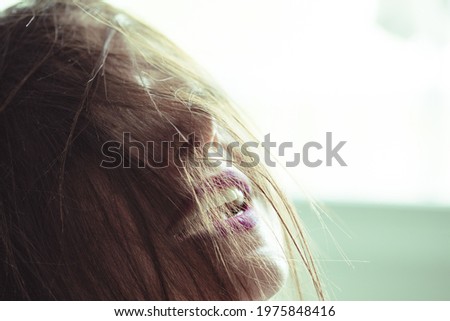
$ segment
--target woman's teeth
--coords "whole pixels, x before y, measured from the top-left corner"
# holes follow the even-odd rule
[[[224,219],[235,215],[240,212],[240,208],[244,205],[245,201],[245,197],[243,192],[235,187],[223,189],[219,191],[217,196],[212,201],[207,203],[207,210],[219,207],[223,207],[223,211],[222,215]]]

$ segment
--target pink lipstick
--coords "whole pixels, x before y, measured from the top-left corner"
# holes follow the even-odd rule
[[[242,173],[235,170],[225,170],[218,175],[213,176],[198,187],[197,192],[200,198],[209,192],[216,191],[217,197],[214,202],[215,207],[221,207],[226,212],[222,218],[217,218],[213,223],[216,230],[220,235],[225,236],[230,229],[234,232],[247,231],[255,227],[257,223],[257,217],[254,209],[251,203],[252,190],[248,178]]]

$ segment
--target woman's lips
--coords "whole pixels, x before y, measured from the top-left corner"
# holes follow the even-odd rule
[[[218,220],[214,221],[214,226],[217,232],[223,237],[227,235],[230,228],[234,232],[240,232],[247,231],[252,229],[256,226],[257,222],[257,217],[254,209],[251,205],[247,205],[242,211],[235,215],[227,218],[223,220]]]
[[[257,225],[257,217],[256,212],[252,205],[252,189],[248,178],[242,173],[236,170],[230,169],[226,169],[217,175],[211,176],[194,189],[200,202],[202,198],[209,193],[214,193],[216,197],[206,210],[207,211],[216,208],[224,209],[223,217],[213,217],[212,219],[215,233],[223,237],[230,233],[249,231]],[[236,213],[231,213],[231,208],[234,208]],[[199,234],[203,233],[199,230]]]
[[[218,190],[218,192],[223,191],[227,192],[230,191],[235,190],[243,195],[242,203],[240,206],[240,211],[229,217],[222,219],[218,219],[214,221],[214,226],[217,232],[219,232],[224,237],[230,228],[235,232],[240,231],[246,231],[252,229],[257,223],[257,219],[255,211],[251,204],[251,195],[252,193],[251,186],[247,177],[242,173],[238,171],[229,169],[230,170],[225,170],[218,175],[212,177],[200,187],[200,195],[214,189]],[[229,202],[232,199],[228,199]]]

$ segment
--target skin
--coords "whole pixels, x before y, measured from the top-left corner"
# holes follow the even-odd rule
[[[276,294],[286,281],[288,274],[288,265],[283,249],[281,230],[278,219],[275,212],[270,208],[265,206],[263,202],[259,200],[255,200],[253,205],[256,211],[261,218],[255,228],[248,232],[252,235],[252,239],[251,252],[248,257],[247,261],[242,262],[240,266],[245,275],[249,275],[248,282],[248,286],[251,290],[248,297],[243,297],[243,299],[265,300]],[[245,236],[243,236],[241,241],[245,241]]]
[[[180,239],[171,237],[172,245],[185,254],[182,258],[178,256],[171,257],[168,261],[172,270],[177,271],[172,276],[172,283],[178,285],[173,288],[175,296],[181,299],[188,298],[185,293],[201,298],[203,290],[209,292],[208,299],[220,299],[215,296],[225,287],[216,279],[229,280],[237,288],[235,300],[265,300],[276,294],[286,281],[288,274],[288,264],[283,250],[284,244],[280,222],[273,208],[267,205],[262,199],[251,195],[251,206],[256,214],[257,222],[253,228],[246,230],[241,230],[223,235],[214,229],[204,230]],[[209,175],[214,176],[231,168],[223,161],[220,167],[212,168]],[[211,140],[218,142],[222,139],[213,125]],[[205,260],[211,261],[216,268],[213,272],[208,270]],[[193,217],[198,214],[195,210],[184,216]],[[237,168],[231,167],[232,171],[236,172],[245,177]],[[207,284],[208,290],[203,286],[198,287],[198,284]],[[226,261],[226,269],[221,261]],[[217,259],[218,250],[221,258]],[[247,177],[247,182],[251,184]]]

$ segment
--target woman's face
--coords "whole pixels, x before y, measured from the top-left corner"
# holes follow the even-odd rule
[[[235,167],[223,160],[218,167],[206,167],[201,169],[208,173],[201,180],[194,183],[194,191],[191,204],[180,209],[182,219],[168,227],[170,248],[167,253],[163,270],[168,272],[173,294],[177,299],[189,299],[196,298],[221,299],[224,292],[232,294],[228,299],[243,300],[264,300],[274,295],[285,282],[288,274],[288,266],[284,251],[284,242],[279,219],[273,208],[258,195],[250,179]],[[215,130],[211,128],[211,140],[223,144]],[[202,143],[206,143],[202,138]]]

